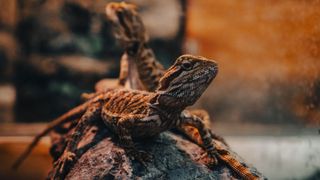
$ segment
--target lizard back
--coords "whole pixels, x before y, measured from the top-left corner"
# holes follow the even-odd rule
[[[110,89],[94,98],[98,99],[103,99],[103,109],[109,112],[109,113],[116,114],[122,117],[123,116],[135,114],[147,115],[148,113],[148,104],[151,99],[155,96],[155,93],[153,93],[142,91],[135,90],[117,89]]]

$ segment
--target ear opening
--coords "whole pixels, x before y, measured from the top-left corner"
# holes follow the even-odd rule
[[[183,70],[179,67],[172,67],[174,68],[170,68],[164,75],[160,80],[160,85],[158,89],[158,91],[162,91],[167,90],[170,84],[173,80],[174,79],[180,75],[182,71]]]

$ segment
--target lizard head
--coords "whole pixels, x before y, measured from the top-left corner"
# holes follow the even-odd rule
[[[138,51],[140,45],[147,41],[148,37],[142,21],[136,9],[137,9],[135,5],[126,3],[125,2],[117,3],[109,3],[106,7],[106,14],[108,19],[112,25],[113,31],[115,37],[120,43],[123,46],[129,51]]]
[[[161,94],[158,100],[160,104],[164,102],[166,106],[179,107],[177,106],[185,107],[194,104],[206,89],[215,77],[217,75],[218,69],[217,63],[214,61],[200,56],[186,55],[181,55],[176,61],[174,65],[169,68],[160,80],[159,84],[160,84],[157,90],[158,93]]]

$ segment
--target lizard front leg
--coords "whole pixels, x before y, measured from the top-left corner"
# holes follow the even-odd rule
[[[203,143],[199,132],[198,129],[192,126],[186,125],[183,124],[177,129],[183,133],[194,142],[199,145],[202,145]],[[208,113],[208,112],[202,109],[197,109],[193,110],[184,111],[187,112],[200,118],[204,125],[209,128],[211,123],[209,114]],[[220,136],[216,134],[212,131],[210,129],[210,133],[212,138],[221,142],[227,146],[229,146],[228,145],[224,139]]]
[[[59,159],[54,163],[54,167],[51,173],[52,176],[51,179],[64,179],[66,174],[67,174],[67,169],[70,169],[72,165],[76,162],[76,152],[78,144],[83,136],[86,132],[88,124],[89,124],[100,115],[100,103],[97,102],[90,105],[86,112],[84,114],[75,128],[75,130],[71,136],[63,153]]]
[[[134,124],[133,124],[137,118],[138,117],[128,117],[126,118],[121,118],[118,123],[118,134],[120,141],[122,147],[123,147],[130,157],[137,160],[145,166],[146,166],[146,162],[150,161],[152,157],[147,153],[143,151],[139,150],[137,150],[133,143],[132,136],[130,130],[131,129],[133,128]]]
[[[146,166],[146,162],[151,160],[152,156],[147,153],[143,151],[139,150],[137,150],[132,139],[132,131],[135,126],[139,126],[139,124],[141,125],[144,123],[149,123],[151,122],[144,121],[142,120],[144,116],[140,115],[136,115],[121,117],[117,115],[107,112],[103,112],[102,114],[102,118],[106,125],[109,126],[113,126],[115,132],[118,136],[120,141],[120,146],[122,146],[131,159],[135,159],[137,160],[145,166]],[[112,123],[116,122],[116,124]],[[117,119],[119,120],[114,120]]]
[[[181,122],[178,127],[180,129],[182,129],[188,126],[193,127],[191,128],[196,128],[200,135],[201,140],[197,140],[200,146],[205,148],[209,156],[213,158],[214,162],[214,164],[217,164],[217,157],[216,159],[217,152],[215,148],[214,139],[213,141],[211,130],[203,123],[202,119],[195,115],[188,112],[184,111],[181,116],[181,118],[180,116]]]

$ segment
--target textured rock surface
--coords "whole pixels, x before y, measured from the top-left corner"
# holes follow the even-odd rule
[[[143,150],[150,153],[153,157],[153,160],[147,164],[147,167],[142,166],[139,162],[130,160],[126,155],[123,149],[118,146],[116,137],[113,136],[103,124],[98,123],[93,126],[79,144],[80,152],[82,155],[75,165],[70,170],[66,179],[134,179],[138,178],[145,179],[224,179],[239,179],[239,177],[236,173],[223,163],[219,163],[219,165],[214,167],[210,167],[210,158],[207,157],[205,152],[200,147],[181,136],[171,132],[165,132],[154,138],[145,140],[139,140],[136,145],[139,150]],[[58,144],[58,148],[64,138],[61,138]]]

